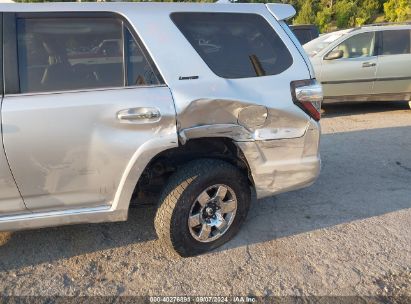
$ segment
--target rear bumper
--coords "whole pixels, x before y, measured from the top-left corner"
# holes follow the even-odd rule
[[[319,152],[320,126],[317,122],[311,121],[304,135],[299,138],[275,140],[263,141],[237,142],[245,157],[248,163],[258,198],[262,198],[283,192],[299,189],[311,185],[317,178],[319,174],[321,166],[321,162]]]

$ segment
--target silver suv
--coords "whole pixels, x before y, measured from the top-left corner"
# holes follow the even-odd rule
[[[304,45],[305,49],[311,58],[318,80],[322,83],[324,91],[324,102],[359,101],[380,101],[402,100],[407,101],[411,100],[411,23],[406,24],[390,24],[374,25],[339,31],[324,35]]]
[[[321,88],[316,82],[309,60],[284,21],[296,13],[291,6],[276,4],[195,4],[111,3],[103,4],[1,4],[3,52],[2,144],[0,154],[0,230],[15,230],[78,223],[88,223],[126,220],[130,203],[159,202],[155,225],[160,241],[182,256],[196,255],[217,247],[233,237],[246,217],[253,191],[261,198],[307,186],[314,182],[320,171],[319,151]]]

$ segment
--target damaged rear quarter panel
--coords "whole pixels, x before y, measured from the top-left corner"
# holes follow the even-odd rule
[[[239,80],[222,80],[212,86],[217,90],[202,93],[209,98],[198,98],[189,103],[190,97],[186,95],[191,89],[200,92],[208,86],[199,84],[183,90],[177,90],[173,92],[176,103],[177,113],[178,131],[181,143],[194,138],[211,137],[227,137],[233,139],[244,155],[247,161],[258,198],[262,198],[286,191],[293,190],[310,185],[318,176],[320,168],[320,162],[318,153],[319,135],[319,127],[317,122],[313,122],[302,110],[293,104],[289,90],[284,88],[287,84],[288,80],[278,81],[278,76],[256,78]],[[252,106],[266,109],[266,121],[260,126],[261,116],[257,110],[256,128],[240,126],[238,119],[240,112]],[[252,124],[253,119],[249,117],[248,121]]]
[[[303,137],[307,128],[309,119],[306,114],[294,105],[292,101],[288,81],[278,81],[278,76],[268,76],[264,77],[230,80],[220,78],[212,84],[208,84],[204,81],[198,80],[196,84],[192,81],[171,90],[176,104],[178,131],[183,142],[191,138],[206,137],[228,137],[238,141],[268,140]],[[239,121],[239,116],[242,111],[248,115]],[[285,91],[284,86],[288,87]]]

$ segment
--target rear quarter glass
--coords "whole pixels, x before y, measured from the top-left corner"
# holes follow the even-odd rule
[[[280,74],[291,66],[293,62],[292,56],[284,43],[271,26],[263,17],[257,14],[241,13],[172,13],[171,18],[177,27],[208,66],[215,74],[221,77],[230,79],[256,77]]]

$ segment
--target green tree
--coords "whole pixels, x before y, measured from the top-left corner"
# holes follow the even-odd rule
[[[355,25],[360,26],[366,23],[368,23],[375,19],[381,7],[380,0],[364,0],[357,10],[356,12],[355,21]]]
[[[352,0],[339,0],[341,1],[337,1],[334,7],[335,13],[335,18],[336,24],[338,28],[345,28],[350,27],[355,25],[355,16],[357,8],[356,3]]]
[[[407,20],[407,16],[411,6],[411,0],[389,0],[388,2],[384,3],[384,11],[386,20],[393,22],[398,22],[405,21]]]
[[[299,12],[302,6],[304,1],[298,0],[286,0],[281,2],[284,3],[289,4],[293,6],[297,12]]]
[[[295,19],[294,20],[294,24],[311,24],[315,22],[316,9],[317,5],[315,0],[306,0],[299,11]]]
[[[326,7],[319,11],[318,11],[315,19],[315,23],[317,24],[320,29],[321,32],[326,32],[329,28],[330,22],[331,24],[333,12],[331,7]]]

